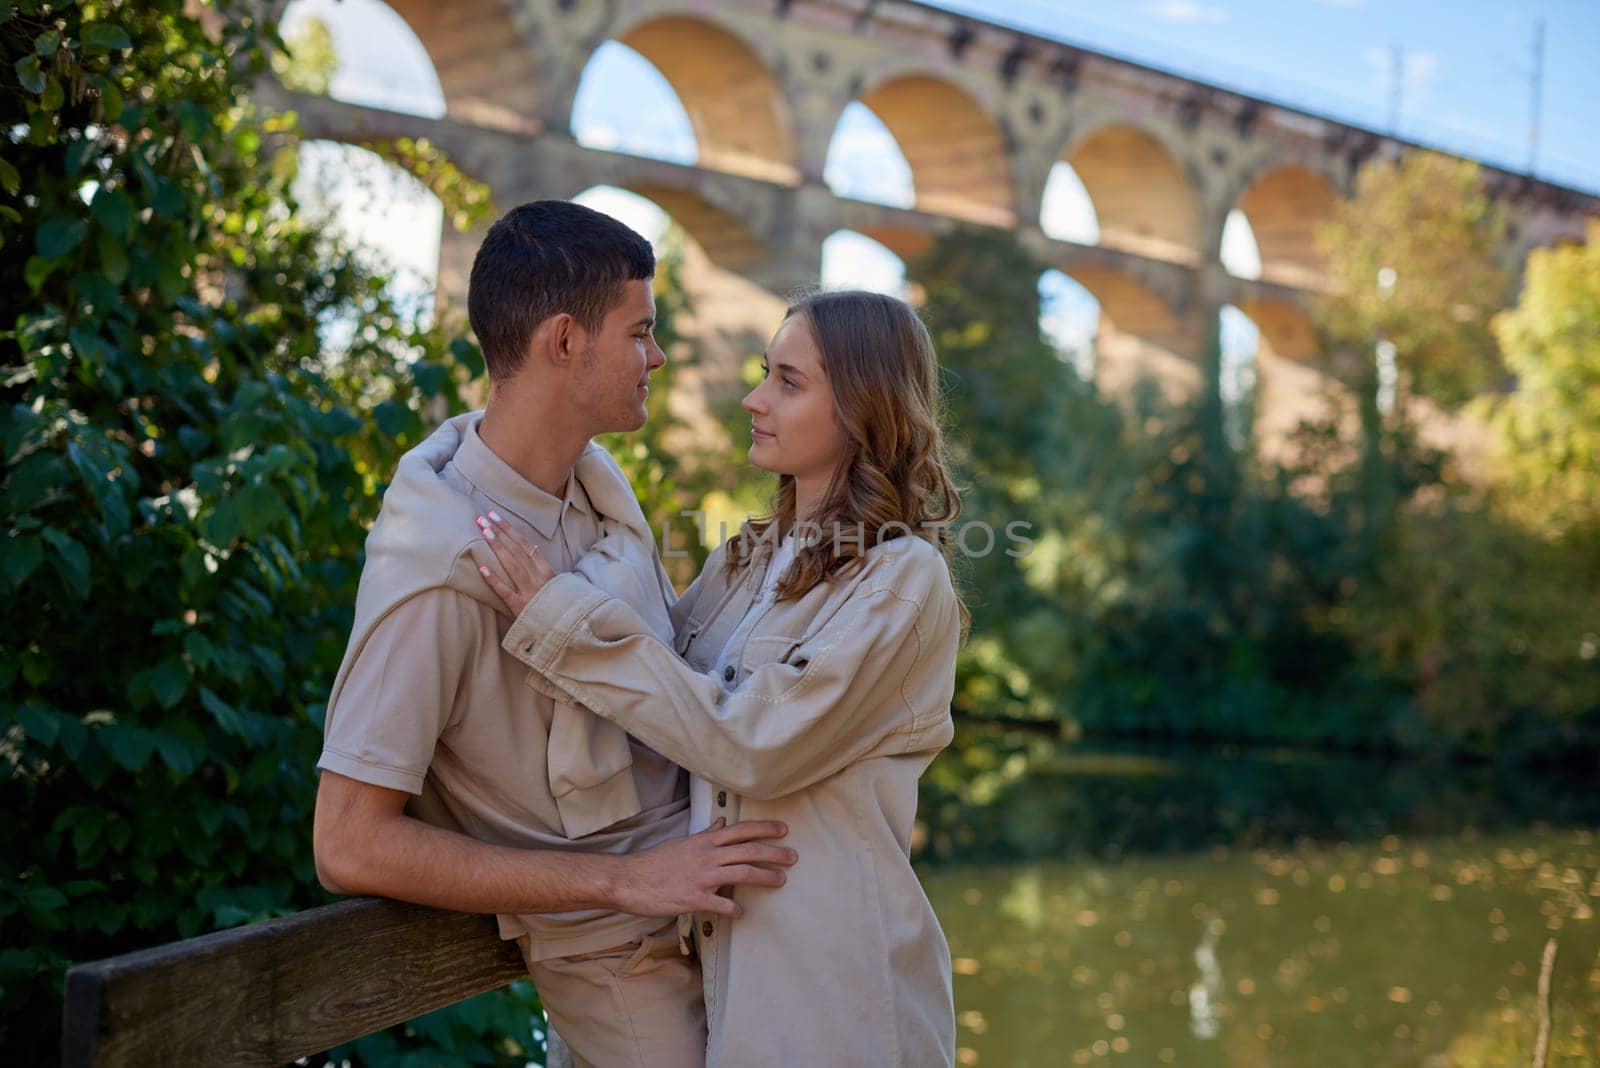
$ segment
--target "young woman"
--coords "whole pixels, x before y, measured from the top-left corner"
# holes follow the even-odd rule
[[[752,417],[751,463],[780,475],[773,515],[750,523],[715,553],[674,609],[675,649],[662,643],[633,609],[572,573],[556,574],[516,532],[486,516],[480,520],[508,578],[484,574],[515,618],[503,647],[533,668],[528,683],[607,718],[691,772],[692,829],[743,819],[780,819],[800,860],[780,890],[738,886],[733,917],[704,913],[691,917],[703,967],[711,1065],[824,1064],[928,1066],[953,1063],[955,1037],[948,945],[908,860],[920,774],[952,737],[950,705],[964,610],[951,582],[949,529],[960,505],[944,462],[935,353],[926,329],[905,302],[868,292],[815,295],[792,308],[768,347],[765,379],[742,402]]]

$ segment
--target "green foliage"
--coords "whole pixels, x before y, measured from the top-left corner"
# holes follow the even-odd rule
[[[1589,223],[1587,243],[1535,250],[1527,262],[1525,287],[1517,307],[1495,317],[1492,327],[1517,382],[1517,390],[1488,404],[1500,439],[1500,460],[1518,499],[1540,526],[1558,533],[1584,527],[1600,528],[1600,222]]]
[[[1078,378],[1039,338],[1032,280],[1041,270],[1004,234],[965,234],[941,241],[911,272],[928,294],[923,310],[950,376],[949,405],[965,505],[962,522],[983,520],[998,532],[1019,519],[1032,525],[1025,557],[996,552],[963,562],[974,624],[960,666],[957,708],[971,715],[1060,720],[1068,732],[1550,756],[1597,744],[1600,703],[1592,627],[1597,560],[1530,539],[1472,493],[1447,483],[1448,457],[1422,446],[1405,417],[1391,418],[1369,454],[1341,440],[1337,417],[1300,427],[1288,462],[1270,462],[1222,441],[1209,397],[1174,405],[1150,387],[1109,399]]]
[[[8,621],[0,651],[0,792],[7,815],[0,854],[0,1042],[23,1064],[54,1060],[64,966],[320,903],[308,838],[323,702],[347,636],[365,533],[394,460],[439,414],[462,409],[461,390],[483,370],[480,354],[447,326],[422,326],[396,306],[385,280],[295,214],[282,155],[295,151],[292,121],[255,113],[241,87],[263,69],[272,31],[226,6],[202,27],[178,0],[138,3],[34,3],[0,7],[0,40],[18,85],[1,97],[0,283],[10,296],[0,334],[6,532],[0,559]],[[395,1048],[439,1048],[461,1063],[522,1062],[536,1003],[526,989],[462,1007],[354,1050],[370,1059]],[[503,1026],[507,1012],[519,1020],[517,1051],[481,1043],[477,1034]],[[328,352],[323,337],[336,321],[356,325],[344,351]],[[446,204],[469,219],[483,204]]]
[[[305,19],[295,32],[283,36],[283,49],[271,54],[271,68],[285,87],[314,94],[326,94],[338,67],[338,59],[331,30],[325,21],[314,16]]]
[[[1509,298],[1511,279],[1495,259],[1503,234],[1503,213],[1486,195],[1478,166],[1474,163],[1418,150],[1395,162],[1370,163],[1361,169],[1354,198],[1340,202],[1332,219],[1317,234],[1318,249],[1326,256],[1331,291],[1318,308],[1319,323],[1331,340],[1349,353],[1349,379],[1354,387],[1370,395],[1375,384],[1371,355],[1376,340],[1386,337],[1396,345],[1396,362],[1415,390],[1452,407],[1503,381],[1505,373],[1488,322]]]

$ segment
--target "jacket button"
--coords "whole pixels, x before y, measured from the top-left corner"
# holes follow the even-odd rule
[[[726,791],[719,791],[717,795],[717,803],[719,807],[726,807],[727,799]]]
[[[713,932],[713,924],[709,921],[703,921],[701,929],[703,937],[711,937]]]
[[[724,680],[730,682],[735,678],[736,670],[734,666],[730,664],[725,669],[723,673]]]

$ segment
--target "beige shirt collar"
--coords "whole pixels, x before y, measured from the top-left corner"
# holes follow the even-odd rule
[[[478,421],[474,421],[466,429],[460,445],[453,458],[458,473],[473,483],[487,496],[530,525],[547,541],[554,538],[565,508],[570,507],[588,515],[591,511],[589,500],[578,477],[569,476],[564,497],[559,499],[533,484],[502,459],[480,438]]]

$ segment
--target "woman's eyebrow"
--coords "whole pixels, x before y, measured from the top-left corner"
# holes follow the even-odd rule
[[[808,378],[808,375],[797,367],[788,363],[780,363],[775,366],[780,372],[789,374],[796,377],[803,378]]]

